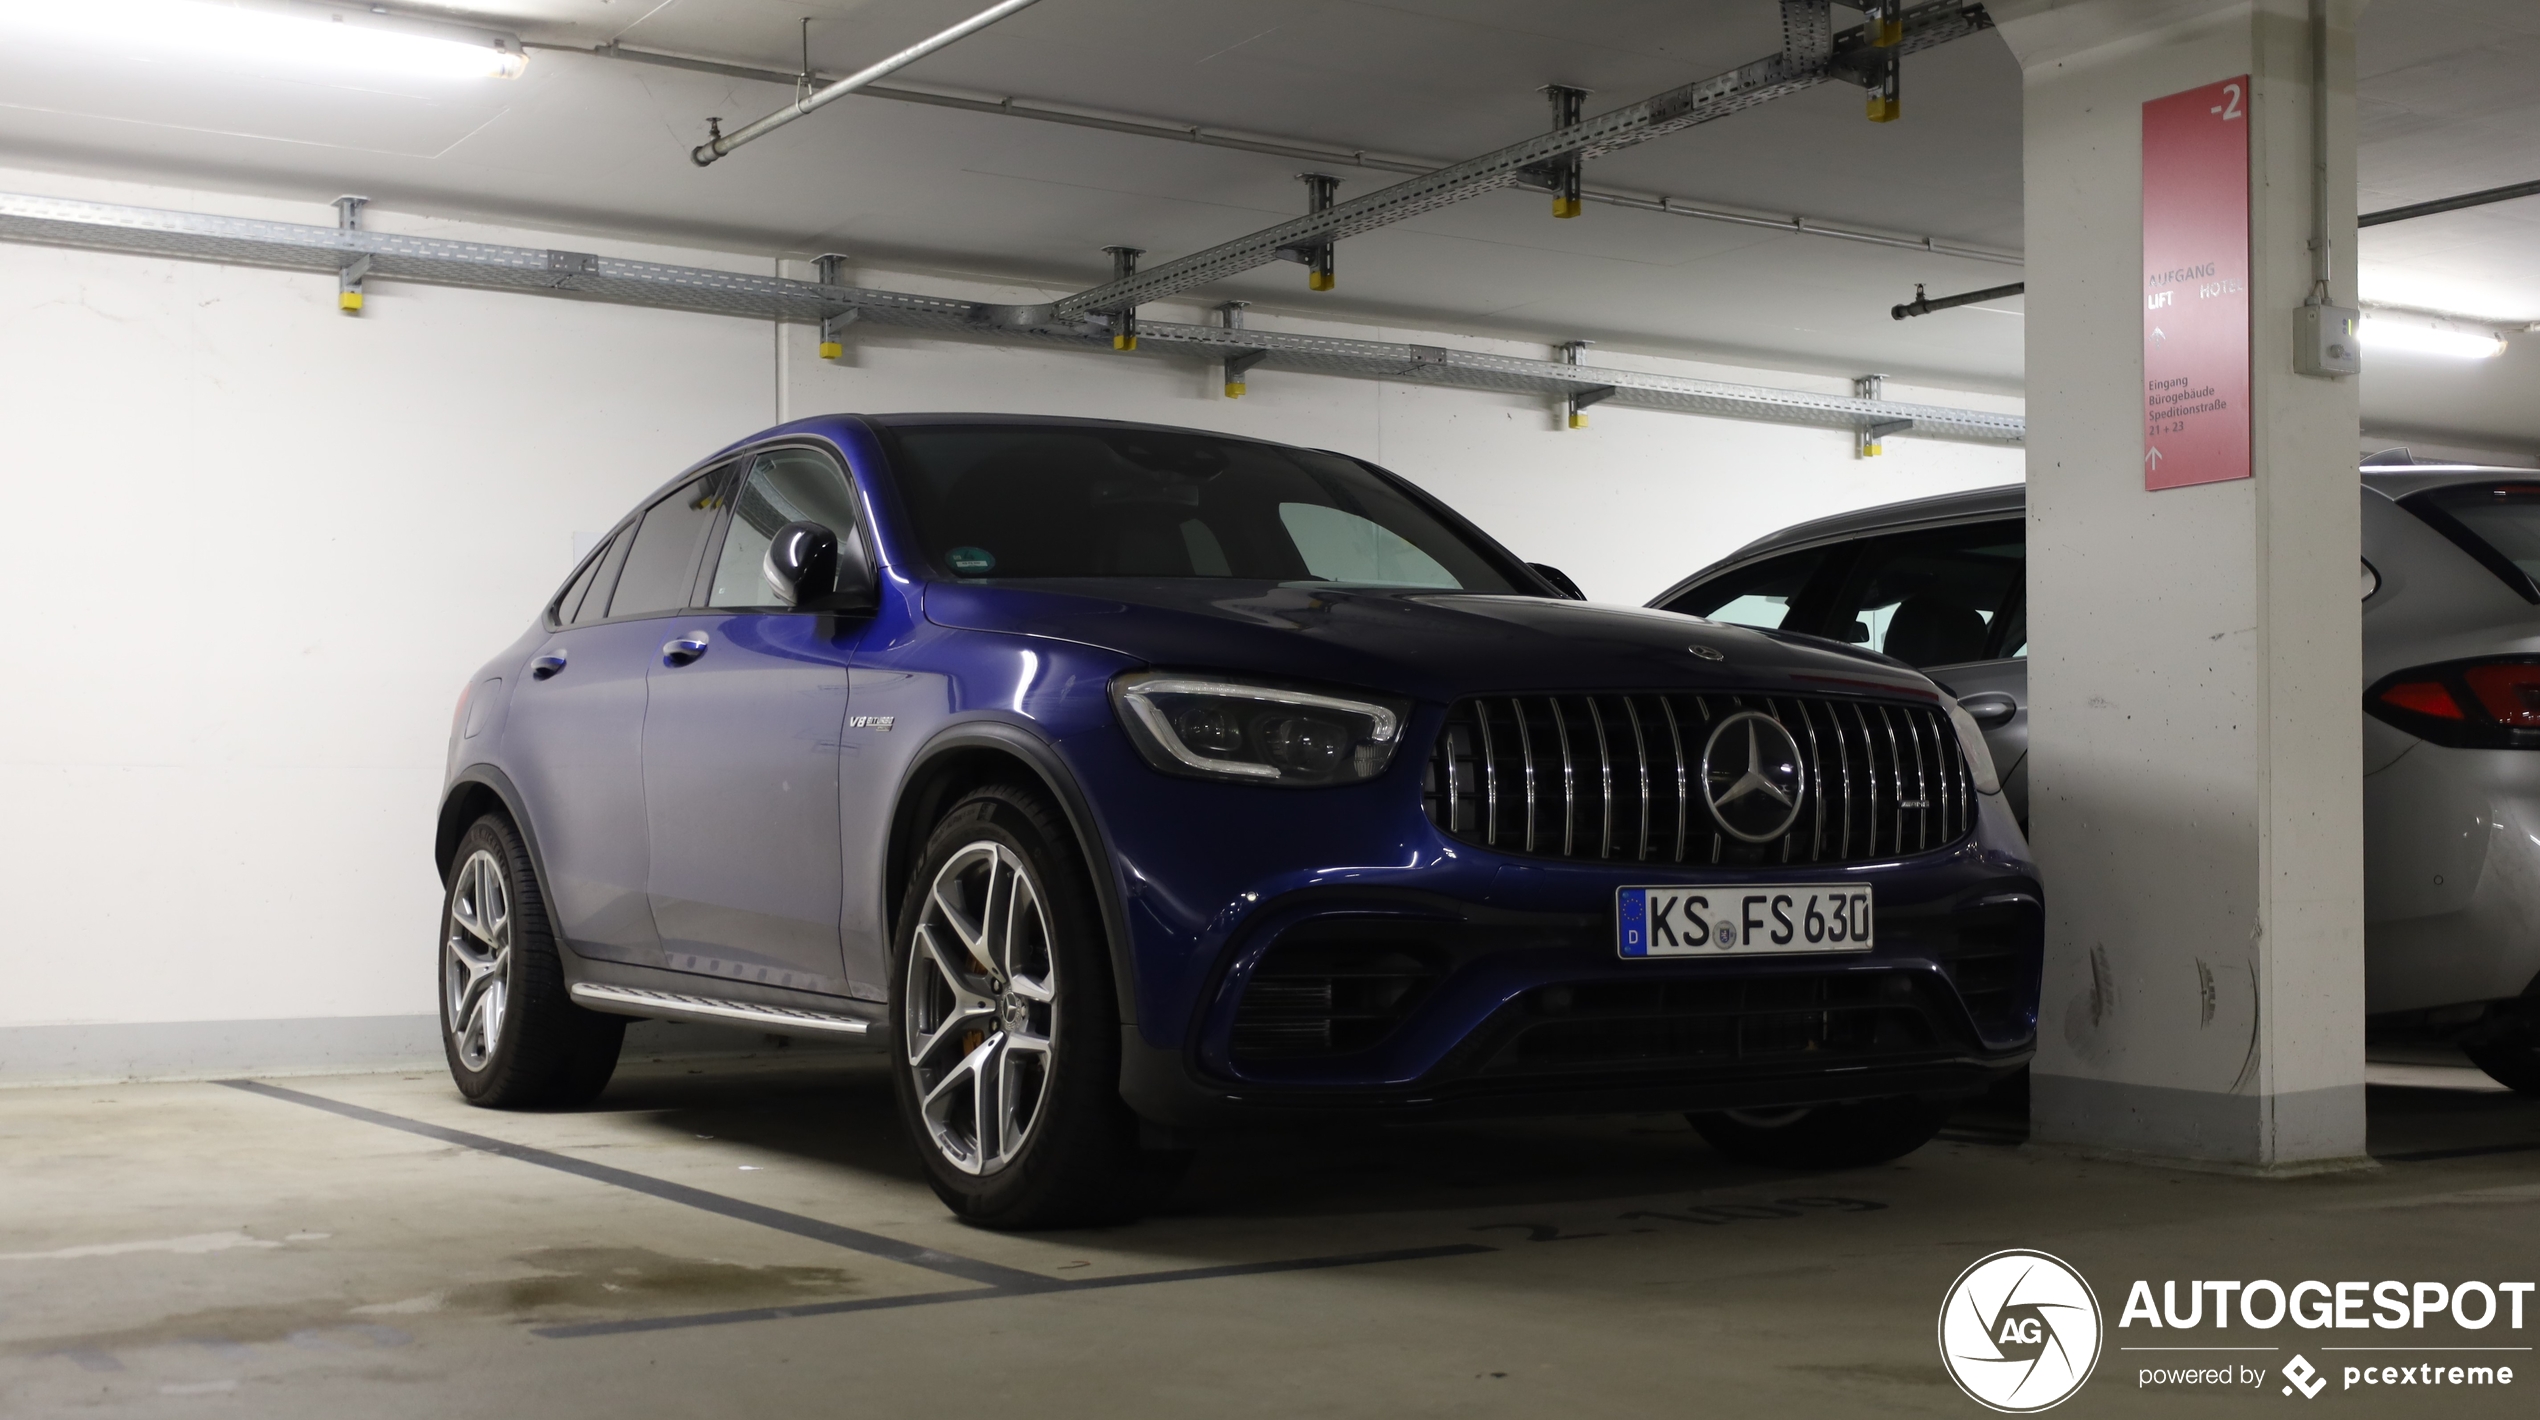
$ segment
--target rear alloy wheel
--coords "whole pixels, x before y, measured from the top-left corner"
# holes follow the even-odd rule
[[[1150,1205],[1178,1174],[1180,1158],[1141,1152],[1138,1121],[1118,1095],[1120,1026],[1105,936],[1092,904],[1090,880],[1071,833],[1044,801],[1024,791],[998,785],[962,798],[938,823],[905,893],[894,943],[893,1057],[902,1114],[935,1191],[957,1215],[992,1228],[1043,1228],[1120,1221]]]
[[[514,827],[500,815],[486,815],[471,826],[456,848],[446,890],[437,973],[445,1054],[455,1083],[470,1103],[497,1108],[571,1107],[586,1103],[604,1088],[617,1062],[625,1020],[586,1011],[571,1002],[533,867]]]
[[[1837,1168],[1867,1166],[1904,1156],[1931,1140],[1950,1113],[1943,1103],[1907,1096],[1832,1105],[1688,1114],[1689,1123],[1718,1151],[1739,1162],[1789,1168]]]

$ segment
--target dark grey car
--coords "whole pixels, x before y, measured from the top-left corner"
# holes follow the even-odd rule
[[[2377,1036],[2455,1039],[2487,1073],[2525,1093],[2540,1093],[2540,752],[2540,599],[2540,471],[2413,463],[2397,450],[2367,462],[2361,476],[2367,1011]],[[2028,734],[2025,591],[2025,489],[2012,485],[1885,505],[1799,525],[1759,540],[1675,585],[1651,606],[1737,624],[1809,633],[1879,650],[1922,669],[1953,692],[1985,732],[2010,806],[2026,826]]]

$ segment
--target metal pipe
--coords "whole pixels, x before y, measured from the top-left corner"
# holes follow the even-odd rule
[[[1917,296],[1913,301],[1891,306],[1891,318],[1898,321],[1938,311],[2024,293],[2024,282],[1936,298],[1925,297],[1921,284],[1917,285]]]
[[[794,104],[778,110],[728,135],[718,135],[692,151],[692,160],[700,167],[709,165],[739,147],[898,70],[962,38],[1038,2],[1034,0],[1003,0],[989,9],[866,68],[799,98]]]
[[[2312,168],[2311,241],[2313,285],[2307,305],[2329,306],[2333,271],[2329,205],[2329,119],[2328,64],[2329,38],[2328,0],[2309,0],[2309,35],[2311,50],[2311,126]]]
[[[2393,208],[2360,216],[2358,227],[2368,227],[2540,194],[2540,181],[2531,181]]]
[[[811,323],[854,312],[867,322],[954,337],[1026,340],[1048,349],[1107,347],[1103,326],[1049,327],[1045,307],[1003,307],[961,298],[800,281],[746,272],[661,264],[580,252],[495,245],[428,236],[219,216],[0,192],[0,240],[336,274],[350,261],[368,260],[372,278],[562,297],[753,319]],[[1812,393],[1604,367],[1588,370],[1551,360],[1335,336],[1139,319],[1140,351],[1203,361],[1255,355],[1275,368],[1309,373],[1562,397],[1606,387],[1620,406],[1834,429],[1909,426],[1916,437],[2018,445],[2026,428],[2021,415]]]
[[[1700,81],[1678,86],[1641,101],[1335,205],[1328,210],[1276,225],[1055,301],[1055,318],[1062,323],[1171,296],[1275,261],[1280,248],[1345,239],[1510,185],[1533,169],[1573,156],[1587,160],[1806,90],[1834,77],[1827,52],[1785,50]],[[1906,36],[1897,54],[1945,43],[1992,27],[1981,6],[1962,6],[1962,0],[1931,0],[1906,15]],[[1825,0],[1784,0],[1785,14],[1812,8],[1822,19]]]
[[[1320,165],[1340,165],[1415,176],[1429,174],[1448,164],[1441,161],[1318,146],[1304,140],[1245,136],[1194,125],[1136,116],[1087,113],[1022,98],[987,99],[875,84],[856,91],[859,95],[1277,157]],[[1779,217],[1711,207],[1665,195],[1582,186],[1580,196],[1585,201],[1627,209],[1726,224],[1766,228],[1791,234],[1862,243],[1996,264],[2025,265],[2021,254],[1842,226],[1801,216]],[[631,49],[615,42],[588,48],[532,42],[525,46],[795,87],[801,78],[796,74],[660,52]],[[1550,193],[1554,185],[1520,177],[1511,187]]]

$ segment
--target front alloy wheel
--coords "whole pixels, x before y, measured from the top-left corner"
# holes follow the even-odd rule
[[[1132,1218],[1169,1189],[1189,1155],[1142,1149],[1140,1124],[1120,1095],[1121,1023],[1111,956],[1085,855],[1065,818],[1045,797],[1021,785],[990,784],[971,790],[938,818],[907,880],[893,924],[892,1067],[901,1114],[930,1186],[953,1212],[971,1222],[1000,1229],[1077,1226]]]
[[[1008,1168],[1030,1142],[1049,1088],[1058,1035],[1058,976],[1042,894],[1022,856],[995,841],[982,839],[960,846],[938,870],[920,909],[908,958],[903,1032],[906,1057],[919,1093],[918,1109],[932,1143],[946,1162],[967,1175],[989,1176]]]
[[[508,1000],[508,978],[513,942],[513,920],[509,889],[491,850],[479,848],[462,863],[451,885],[442,977],[453,1047],[461,1064],[470,1071],[484,1071],[501,1041]]]

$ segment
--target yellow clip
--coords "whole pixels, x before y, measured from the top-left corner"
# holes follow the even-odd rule
[[[1861,457],[1877,457],[1883,455],[1882,443],[1875,441],[1864,443],[1861,449]]]
[[[1224,394],[1226,398],[1234,399],[1244,397],[1247,388],[1243,381],[1231,381],[1224,384]]]
[[[1583,412],[1574,412],[1568,416],[1568,427],[1572,429],[1584,429],[1589,427],[1588,416]]]
[[[1889,20],[1879,25],[1874,29],[1871,41],[1872,47],[1885,48],[1894,47],[1901,44],[1904,32],[1904,26],[1901,18]]]
[[[1114,334],[1113,339],[1113,348],[1117,351],[1134,351],[1137,347],[1137,337],[1133,335]]]
[[[1868,98],[1867,115],[1872,122],[1892,122],[1900,116],[1901,102],[1882,94],[1873,94]]]
[[[1309,271],[1308,280],[1309,289],[1315,291],[1327,291],[1333,289],[1336,284],[1335,278],[1329,274],[1318,271]]]
[[[363,307],[364,297],[361,291],[341,291],[339,295],[339,309],[348,313],[358,313]]]
[[[1554,217],[1564,219],[1577,217],[1582,214],[1583,204],[1581,199],[1557,195],[1553,200],[1552,209]]]
[[[819,358],[826,360],[836,360],[842,358],[844,351],[843,343],[836,341],[822,341],[818,347]]]

